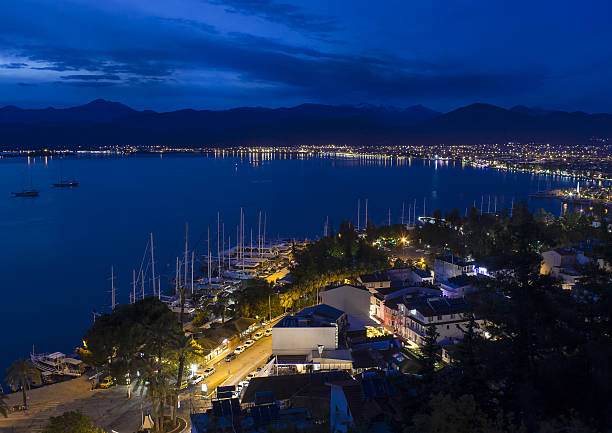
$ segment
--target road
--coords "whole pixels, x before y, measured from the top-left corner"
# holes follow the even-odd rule
[[[265,364],[271,355],[272,337],[263,337],[232,361],[227,363],[224,358],[212,365],[217,370],[214,374],[205,379],[203,383],[207,384],[209,394],[221,385],[234,385],[242,380],[252,371]],[[190,388],[188,393],[195,394],[201,390],[201,385],[197,385]],[[198,372],[202,373],[203,369]]]

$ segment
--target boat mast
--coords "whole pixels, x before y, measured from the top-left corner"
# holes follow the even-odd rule
[[[113,311],[115,307],[115,295],[114,276],[114,269],[112,265],[111,266],[111,306]]]
[[[258,248],[259,256],[260,258],[262,254],[261,247],[261,211],[259,211],[258,220]]]
[[[218,269],[217,267],[218,279],[220,280],[221,270],[221,266],[220,245],[220,213],[218,210],[217,219],[217,257]]]
[[[367,231],[368,225],[368,200],[366,197],[365,206],[365,227]]]
[[[155,281],[155,269],[154,262],[155,264],[154,257],[154,249],[153,234],[151,231],[150,235],[151,249],[151,259],[152,273],[152,277],[151,282],[152,280],[153,296],[155,297],[156,292]]]
[[[177,256],[176,260],[176,264],[175,279],[175,293],[178,292],[179,280],[180,276],[179,271],[179,261]]]
[[[185,235],[185,267],[184,278],[184,282],[185,286],[187,284],[188,272],[188,236],[189,224],[190,223],[186,222]]]
[[[357,223],[357,231],[361,230],[360,229],[360,199],[358,199],[358,206]]]
[[[264,212],[264,221],[263,238],[263,246],[265,249],[266,241],[266,228],[267,218],[267,214],[268,213]]]
[[[136,301],[136,273],[134,269],[133,271],[133,288],[132,299],[132,303],[135,303]]]
[[[405,204],[406,203],[402,202],[402,211],[401,220],[401,224],[404,225],[404,216],[405,208]]]
[[[208,280],[209,286],[211,283],[211,259],[210,240],[210,229],[209,226],[207,230],[208,232]]]
[[[191,293],[193,297],[194,289],[194,251],[192,251],[191,260]]]

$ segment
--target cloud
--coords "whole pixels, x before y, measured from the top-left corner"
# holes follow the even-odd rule
[[[73,75],[66,75],[59,77],[63,80],[76,80],[89,81],[112,80],[118,80],[122,79],[117,75],[113,74],[75,74]]]
[[[19,69],[26,68],[28,65],[25,63],[14,62],[10,63],[0,64],[0,69]]]
[[[22,15],[31,8],[16,3],[17,12],[0,15],[0,46],[11,47],[9,58],[21,59],[37,71],[48,71],[49,81],[76,88],[106,88],[145,93],[142,88],[167,86],[169,98],[174,88],[212,89],[236,96],[242,89],[255,88],[259,90],[260,104],[269,105],[281,101],[372,102],[398,103],[446,98],[493,96],[532,89],[540,83],[542,75],[532,68],[527,72],[498,73],[462,66],[430,56],[426,58],[406,57],[379,52],[367,55],[352,52],[337,45],[315,44],[301,45],[241,32],[221,32],[211,25],[195,20],[110,12],[78,6],[61,10],[45,4],[38,13],[47,17],[39,27],[33,27]],[[328,18],[307,14],[299,7],[267,0],[231,0],[223,3],[235,13],[260,16],[270,21],[290,23],[293,27],[315,32]],[[72,72],[59,77],[52,72]]]
[[[302,7],[286,3],[278,2],[271,0],[209,0],[209,3],[225,6],[226,11],[232,13],[255,16],[259,17],[270,22],[282,24],[294,30],[309,32],[323,36],[328,35],[338,29],[337,22],[335,18],[312,14],[305,12]]]
[[[17,85],[21,87],[35,87],[39,85],[35,83],[34,83],[18,82]]]
[[[85,87],[100,88],[114,86],[119,84],[115,82],[91,81],[57,81],[56,84],[58,84],[76,87]]]

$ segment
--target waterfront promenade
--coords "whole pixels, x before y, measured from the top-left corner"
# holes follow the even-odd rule
[[[29,407],[28,411],[11,413],[8,418],[0,417],[0,433],[31,433],[40,432],[48,422],[50,417],[60,415],[64,412],[78,410],[91,418],[95,425],[102,428],[109,433],[114,430],[120,433],[137,431],[140,427],[141,413],[141,397],[133,394],[131,399],[126,399],[126,386],[116,386],[109,389],[97,389],[91,392],[89,380],[85,375],[75,379],[35,389],[28,392],[28,403]],[[7,395],[7,404],[11,407],[22,403],[21,391]]]

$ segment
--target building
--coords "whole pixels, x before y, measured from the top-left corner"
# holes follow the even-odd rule
[[[395,308],[392,300],[407,295],[425,294],[431,296],[440,296],[441,292],[439,289],[430,287],[416,286],[408,286],[404,285],[400,282],[394,282],[389,288],[374,289],[371,297],[370,316],[381,324],[389,323],[392,315],[391,309]]]
[[[341,286],[328,289],[320,293],[321,302],[344,312],[349,316],[353,316],[365,323],[370,322],[370,312],[371,294],[366,288],[349,285],[343,285]]]
[[[452,253],[436,258],[434,262],[434,277],[435,281],[446,281],[456,276],[463,275],[474,275],[474,262],[469,261],[452,255]]]
[[[420,296],[416,297],[405,297],[397,302],[397,308],[394,331],[403,338],[421,346],[428,327],[434,326],[439,334],[438,343],[442,344],[449,343],[462,338],[468,321],[464,315],[468,310],[468,305],[465,298],[452,298]]]
[[[384,271],[378,271],[371,274],[366,274],[358,276],[358,282],[360,283],[369,290],[374,289],[378,289],[388,287],[390,288],[391,280]]]
[[[566,247],[564,248],[558,248],[543,252],[542,257],[543,259],[540,270],[541,274],[546,274],[551,276],[560,280],[561,284],[564,289],[572,289],[581,277],[580,273],[576,271],[575,267],[589,263],[591,259],[584,251],[574,247]]]
[[[338,349],[340,333],[348,324],[347,315],[341,310],[325,304],[320,304],[302,310],[294,315],[285,317],[278,322],[272,329],[272,355],[311,355],[314,350],[318,350],[321,346],[328,350]]]
[[[423,269],[413,268],[411,275],[411,282],[415,284],[433,284],[434,280],[433,276],[430,272]]]
[[[448,280],[439,282],[439,286],[442,291],[443,296],[452,298],[463,297],[467,294],[476,291],[477,287],[474,285],[476,278],[475,276],[461,275],[453,277]]]
[[[371,291],[377,289],[392,287],[393,283],[407,285],[411,284],[433,283],[433,277],[429,272],[415,267],[411,267],[409,268],[391,269],[383,271],[377,271],[373,273],[359,276],[358,281]]]

